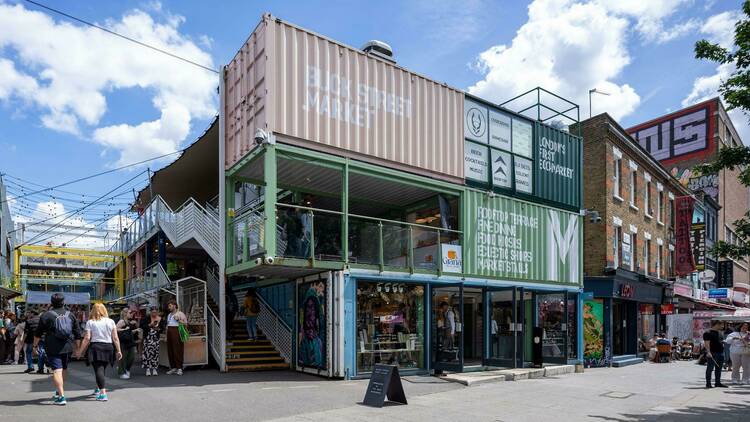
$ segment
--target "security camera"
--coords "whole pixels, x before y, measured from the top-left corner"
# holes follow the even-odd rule
[[[591,223],[598,223],[602,221],[602,219],[598,211],[591,211],[589,214]]]
[[[270,256],[269,256],[265,258],[265,263],[269,265],[272,265],[274,262],[274,257]]]
[[[263,129],[257,128],[254,135],[254,140],[256,145],[261,145],[268,139],[268,135]]]
[[[261,265],[263,263],[263,259],[259,257],[257,259],[256,257],[255,263],[256,261],[256,265]]]

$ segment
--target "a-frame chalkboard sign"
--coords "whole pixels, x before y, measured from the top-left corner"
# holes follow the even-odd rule
[[[394,365],[376,364],[371,376],[363,403],[364,405],[376,407],[382,407],[387,397],[388,401],[407,404],[407,402],[399,374],[398,367]]]

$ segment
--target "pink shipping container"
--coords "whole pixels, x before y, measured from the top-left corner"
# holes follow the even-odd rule
[[[253,136],[257,127],[276,134],[278,141],[323,151],[461,183],[464,178],[463,93],[444,84],[433,81],[389,62],[277,19],[265,14],[260,23],[227,68],[225,77],[226,167],[231,167],[255,147]]]

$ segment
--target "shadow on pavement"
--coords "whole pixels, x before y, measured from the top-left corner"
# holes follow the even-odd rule
[[[652,422],[656,421],[660,422],[707,421],[747,420],[750,410],[750,403],[734,403],[718,402],[712,406],[689,406],[679,409],[664,411],[654,411],[648,414],[641,415],[624,413],[619,416],[588,415],[590,418],[599,419],[605,421],[632,422]],[[737,394],[748,394],[750,392],[734,393]]]

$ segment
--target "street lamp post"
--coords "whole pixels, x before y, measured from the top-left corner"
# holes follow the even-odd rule
[[[589,115],[590,119],[592,116],[592,94],[595,93],[608,96],[612,94],[602,91],[601,91],[596,88],[594,88],[589,90]]]

